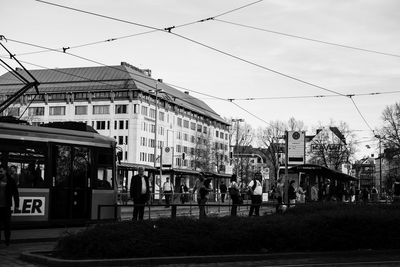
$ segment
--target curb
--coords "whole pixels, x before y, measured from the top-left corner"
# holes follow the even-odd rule
[[[119,266],[123,265],[132,266],[141,266],[175,264],[190,264],[213,263],[220,263],[258,261],[309,258],[330,258],[344,257],[352,255],[363,255],[382,254],[384,255],[388,252],[394,252],[399,253],[399,250],[386,250],[382,251],[372,250],[355,250],[351,251],[341,251],[319,252],[305,252],[283,253],[248,254],[234,255],[222,255],[188,256],[164,257],[132,258],[116,259],[96,259],[74,260],[61,259],[44,255],[46,253],[50,254],[52,251],[34,251],[21,253],[20,258],[25,261],[35,263],[52,266]]]

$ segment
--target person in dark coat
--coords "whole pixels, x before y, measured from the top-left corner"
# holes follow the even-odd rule
[[[221,201],[223,204],[225,199],[225,198],[227,191],[227,187],[224,182],[225,181],[221,181],[220,185]]]
[[[132,220],[135,221],[139,220],[143,220],[145,203],[149,201],[150,197],[150,192],[149,181],[148,177],[144,175],[144,168],[139,166],[138,170],[138,174],[132,177],[130,187],[130,195],[132,199],[134,204],[133,215]]]
[[[11,213],[12,199],[14,199],[15,209],[19,209],[19,194],[16,183],[10,176],[7,172],[5,165],[0,165],[0,224],[2,224],[4,228],[5,243],[8,247],[10,243],[11,232],[10,228],[11,220]]]

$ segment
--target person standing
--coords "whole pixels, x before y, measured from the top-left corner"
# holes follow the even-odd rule
[[[17,209],[19,208],[19,194],[18,189],[16,183],[7,173],[6,167],[4,165],[0,165],[0,223],[4,226],[5,246],[9,246],[10,242],[11,232],[11,213],[12,199],[14,199],[14,208]]]
[[[319,190],[317,182],[316,184],[315,182],[311,188],[310,195],[311,201],[316,202],[319,200]]]
[[[150,197],[150,192],[149,181],[148,177],[144,175],[144,168],[139,166],[138,170],[138,174],[132,177],[130,187],[130,195],[132,199],[134,204],[133,215],[132,220],[135,221],[139,220],[143,220],[145,203],[149,201]]]
[[[239,186],[237,182],[237,178],[236,174],[233,174],[230,180],[229,191],[230,196],[232,201],[231,216],[237,216],[237,207],[240,203],[240,197],[241,199]]]
[[[171,195],[172,197],[173,191],[173,185],[170,181],[170,178],[168,177],[167,176],[166,181],[163,185],[163,193],[165,197],[166,206],[164,207],[168,208],[170,205]]]
[[[253,216],[253,211],[255,216],[259,216],[259,212],[262,201],[262,189],[261,180],[262,178],[261,173],[256,173],[254,174],[254,178],[248,185],[248,187],[250,194],[252,206],[250,207],[249,216]]]
[[[211,191],[210,186],[210,181],[212,180],[205,180],[203,175],[200,174],[200,176],[196,181],[193,189],[193,193],[195,193],[196,191],[197,196],[197,200],[199,207],[199,219],[205,218],[206,217],[206,213],[205,206],[207,202],[208,198],[208,193]]]
[[[299,203],[304,204],[305,204],[305,199],[306,191],[304,189],[303,184],[300,184],[297,189],[297,197],[296,195],[297,199],[296,199]]]
[[[291,180],[288,188],[288,195],[289,203],[289,207],[295,206],[296,200],[296,194],[295,181],[293,180]]]
[[[179,190],[181,203],[183,204],[188,201],[188,193],[189,189],[188,188],[184,182],[183,180],[180,186],[180,189]]]
[[[225,199],[225,198],[227,191],[227,187],[224,182],[225,181],[221,181],[220,185],[221,201],[223,204]]]

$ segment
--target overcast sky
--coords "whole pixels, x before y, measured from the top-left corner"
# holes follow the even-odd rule
[[[165,28],[212,17],[256,1],[252,0],[134,0],[48,0],[50,2],[112,17],[133,23],[119,22],[31,0],[1,0],[0,5],[0,17],[1,33],[10,40],[2,43],[22,61],[28,69],[39,69],[34,64],[48,68],[95,66],[99,65],[64,53],[50,52],[24,54],[44,50],[15,41],[57,49],[71,47],[68,52],[108,65],[119,65],[122,60],[138,67],[151,69],[153,78],[162,78],[164,82],[192,90],[190,94],[204,101],[223,117],[242,118],[255,128],[266,126],[266,122],[278,120],[286,121],[291,117],[304,121],[309,131],[320,123],[327,124],[330,120],[347,122],[352,130],[356,130],[362,148],[367,144],[375,147],[370,128],[379,128],[381,124],[381,113],[385,106],[393,104],[399,99],[400,93],[360,96],[356,95],[400,91],[400,0],[265,0],[207,21],[176,28],[171,31],[183,37],[160,31],[132,36],[156,28]],[[392,56],[339,47],[273,33],[268,31],[276,32],[385,53]],[[289,98],[289,97],[331,95],[331,97]],[[247,98],[267,98],[286,97],[278,99],[239,100]],[[93,42],[99,43],[77,48],[73,47]],[[199,42],[220,51],[216,51],[193,42]],[[352,100],[341,95],[356,94]],[[234,99],[235,105],[220,99]],[[235,25],[233,23],[254,27],[262,30]],[[366,121],[359,114],[354,104],[356,104]],[[150,28],[137,26],[132,23],[146,25]],[[110,42],[101,42],[112,38],[117,40]]]

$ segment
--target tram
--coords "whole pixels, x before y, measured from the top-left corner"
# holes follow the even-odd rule
[[[12,208],[13,223],[24,225],[52,225],[59,224],[66,225],[79,224],[98,219],[98,205],[114,205],[117,200],[116,165],[116,143],[114,139],[92,132],[86,131],[86,124],[80,124],[81,129],[62,129],[60,125],[47,125],[50,127],[34,126],[0,122],[0,162],[8,168],[10,174],[17,182],[20,195],[20,209]],[[116,216],[113,207],[106,207],[101,210],[100,219],[112,219]]]

